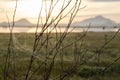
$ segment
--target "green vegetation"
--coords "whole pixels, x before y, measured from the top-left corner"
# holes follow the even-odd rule
[[[82,33],[72,33],[68,34],[66,38],[62,44],[61,51],[58,53],[63,55],[63,62],[64,70],[65,70],[73,65],[74,63],[73,57],[78,54],[79,54],[82,56],[84,52],[84,58],[80,60],[80,63],[83,65],[78,65],[77,70],[75,70],[73,69],[69,75],[64,79],[69,80],[112,80],[120,80],[120,60],[119,60],[115,62],[115,61],[119,56],[120,58],[120,33],[118,33],[114,39],[101,50],[100,60],[99,64],[98,64],[96,56],[98,54],[96,54],[107,41],[111,39],[111,38],[114,34],[114,32],[101,33],[97,32],[97,33],[92,32],[88,32],[85,37],[77,42],[76,39],[77,39],[82,36]],[[14,70],[16,71],[16,77],[20,78],[16,80],[23,80],[25,77],[29,63],[30,57],[32,53],[32,50],[34,42],[34,34],[20,33],[22,34],[20,34],[17,33],[13,35],[14,47],[13,49],[15,54],[15,62],[16,66]],[[48,44],[49,44],[48,48],[47,49],[44,45],[40,50],[37,54],[38,54],[35,58],[31,72],[35,70],[33,69],[39,66],[40,63],[41,65],[43,61],[44,61],[46,53],[52,50],[54,48],[53,44],[54,46],[56,39],[59,39],[59,35],[58,38],[54,38],[56,37],[56,33],[55,35],[54,33],[50,35],[50,39]],[[0,34],[0,80],[3,80],[3,72],[5,64],[5,58],[7,53],[9,38],[9,34]],[[55,65],[52,70],[51,78],[55,77],[61,72],[60,55],[57,55],[57,57],[55,60]],[[44,69],[44,66],[41,66],[41,69],[40,69],[35,73],[33,78],[31,79],[34,80],[39,80],[40,76],[43,75],[42,73]],[[70,44],[71,43],[77,43],[75,44],[71,44],[71,46],[64,48],[65,46]],[[49,64],[51,60],[51,58],[49,57],[50,59],[45,63]],[[12,79],[13,75],[9,76],[9,80],[13,80]],[[44,41],[45,38],[44,37],[46,37],[46,34],[44,34],[43,41]],[[9,70],[9,71],[11,74],[15,72],[13,72]],[[107,66],[113,63],[110,67]],[[106,70],[104,69],[107,67],[108,67]],[[12,65],[12,61],[11,59],[11,63]],[[84,62],[84,64],[81,63],[82,62]]]

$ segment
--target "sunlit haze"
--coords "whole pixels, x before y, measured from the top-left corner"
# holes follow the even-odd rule
[[[79,11],[75,19],[75,21],[81,21],[85,19],[95,17],[93,16],[101,15],[105,17],[109,18],[117,22],[120,22],[120,8],[119,10],[120,6],[119,7],[120,3],[120,0],[82,0],[81,8],[84,7],[84,8]],[[18,19],[24,18],[28,19],[30,22],[35,23],[36,23],[40,9],[42,5],[42,0],[18,0],[18,6],[15,20],[20,20]],[[6,13],[11,21],[12,19],[12,17],[15,6],[15,2],[17,1],[13,0],[0,0],[0,22],[7,21],[6,15]],[[59,11],[61,7],[62,0],[59,0],[58,4],[57,4],[55,9],[54,10],[52,14],[52,16],[56,16]],[[50,0],[46,0],[46,5],[44,2],[43,7],[42,14],[41,12],[42,17],[45,17],[46,16],[46,12],[44,6],[47,5],[47,11],[49,8],[50,4]],[[72,7],[72,4],[71,5]]]

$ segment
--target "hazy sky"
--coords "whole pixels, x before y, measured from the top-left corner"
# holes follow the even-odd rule
[[[85,19],[88,18],[95,17],[93,16],[101,15],[105,17],[109,18],[117,22],[120,22],[120,0],[82,0],[82,7],[85,6],[86,6],[85,8],[80,10],[75,20],[76,21],[80,21]],[[25,18],[32,22],[35,22],[37,17],[38,17],[39,8],[40,6],[38,5],[42,4],[39,2],[42,0],[19,0],[18,5],[18,7],[16,16],[16,20],[20,19],[21,18]],[[11,18],[13,13],[15,4],[15,0],[0,0],[0,22],[7,21],[6,15],[6,13],[11,21],[13,19]],[[60,5],[60,3],[59,3],[56,9],[56,13]],[[42,16],[45,16],[44,12],[43,11]],[[49,4],[49,0],[48,0],[48,4]],[[55,12],[53,15],[56,14]]]

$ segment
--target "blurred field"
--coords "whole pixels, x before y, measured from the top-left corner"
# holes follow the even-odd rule
[[[97,65],[96,58],[94,57],[87,61],[86,62],[86,63],[78,67],[78,70],[69,75],[66,79],[67,80],[107,80],[120,80],[120,60],[119,60],[116,62],[110,67],[109,67],[103,75],[102,70],[110,64],[117,58],[120,57],[120,33],[118,33],[114,39],[107,45],[106,45],[104,49],[102,49],[101,55],[101,59],[99,65]],[[27,69],[28,63],[32,52],[34,41],[34,34],[21,33],[17,33],[13,35],[14,48],[13,49],[15,54],[16,72],[17,75],[16,76],[20,78],[17,80],[23,80],[25,76]],[[79,52],[79,50],[83,51],[78,54],[80,54],[84,53],[87,49],[87,51],[85,59],[94,54],[104,45],[106,41],[110,40],[113,35],[114,35],[114,32],[95,32],[88,32],[84,38],[76,43],[78,52]],[[0,37],[0,80],[3,80],[3,72],[5,60],[5,56],[7,53],[8,44],[9,40],[9,34],[2,34],[1,32]],[[34,71],[34,67],[37,67],[44,59],[45,54],[46,56],[46,51],[50,51],[54,46],[56,40],[55,36],[56,34],[51,34],[50,36],[51,38],[49,42],[48,50],[47,48],[46,50],[44,46],[39,52],[34,63],[33,69]],[[73,58],[74,54],[73,55],[74,49],[73,51],[74,45],[71,46],[66,48],[62,51],[62,53],[64,56],[64,68],[70,67],[71,66],[73,62]],[[66,38],[62,44],[62,47],[66,46],[75,41],[75,39],[80,37],[83,34],[81,33],[70,33]],[[54,66],[52,73],[51,78],[57,76],[57,75],[60,71],[60,59],[58,54],[55,64],[55,68]],[[41,67],[41,70],[37,71],[37,72],[32,79],[33,80],[38,80],[41,74],[43,69]],[[43,38],[43,42],[46,35],[46,34],[44,34]],[[82,47],[81,45],[82,42]],[[11,74],[13,73],[12,71]],[[59,36],[58,37],[59,40]],[[11,80],[10,78],[9,80]],[[49,62],[48,63],[49,65]]]

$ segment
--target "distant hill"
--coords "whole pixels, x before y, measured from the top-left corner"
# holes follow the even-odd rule
[[[30,22],[26,19],[21,19],[17,21],[15,21],[15,26],[18,27],[23,27],[36,26]],[[9,26],[8,25],[8,23],[6,22],[2,22],[1,24],[0,22],[0,26],[5,27]],[[10,23],[11,27],[13,23],[11,21]]]
[[[119,27],[120,25],[120,24],[118,24],[114,21],[109,19],[102,16],[97,16],[93,18],[89,18],[84,20],[80,22],[81,21],[75,22],[71,25],[73,26],[82,27],[87,27],[90,25],[88,24],[92,24],[89,26],[94,27],[116,27],[114,26]],[[26,19],[21,19],[17,21],[15,21],[15,26],[18,27],[33,27],[37,25],[33,24]],[[1,23],[0,24],[0,28],[2,26],[3,27],[7,27],[8,25],[8,23],[7,22],[3,22]],[[67,25],[65,24],[59,24],[59,26],[64,27]],[[11,21],[10,23],[11,27],[13,23]]]
[[[33,24],[26,19],[21,19],[15,22],[15,26],[33,26],[35,24]]]
[[[8,26],[8,23],[7,22],[3,22],[1,23],[0,24],[0,28],[1,26],[4,27]]]
[[[91,27],[112,27],[117,26],[119,25],[115,22],[109,19],[102,16],[95,16],[97,17],[87,19],[80,22],[76,22],[72,24],[75,26],[80,26],[85,27],[89,26],[89,23]]]

